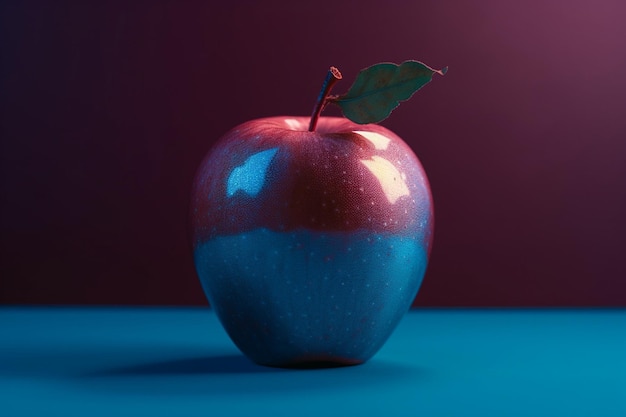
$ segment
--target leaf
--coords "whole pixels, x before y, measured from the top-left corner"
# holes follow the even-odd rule
[[[345,117],[358,124],[377,123],[387,118],[392,111],[403,101],[407,100],[418,90],[426,84],[431,81],[434,73],[444,75],[447,71],[447,67],[441,70],[435,70],[418,61],[406,61],[399,65],[391,63],[379,63],[364,69],[359,72],[355,81],[346,94],[334,97],[329,100],[340,106]]]

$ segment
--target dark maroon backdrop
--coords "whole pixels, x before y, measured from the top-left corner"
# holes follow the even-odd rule
[[[154,1],[73,1],[3,2],[0,8],[1,202],[0,303],[204,304],[204,296],[194,274],[186,233],[188,194],[195,169],[213,141],[235,125],[252,118],[279,114],[309,115],[328,65],[338,65],[347,80],[336,88],[344,92],[359,69],[377,62],[419,59],[434,67],[450,66],[449,74],[433,81],[383,123],[404,138],[418,154],[430,178],[435,201],[436,219],[434,250],[417,305],[626,305],[626,4],[622,1],[504,1],[322,2],[301,4],[294,1]]]

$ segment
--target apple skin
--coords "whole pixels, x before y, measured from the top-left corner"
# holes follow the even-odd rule
[[[378,125],[358,125],[344,118],[321,117],[314,132],[307,131],[309,118],[284,116],[253,120],[237,126],[218,141],[201,163],[193,185],[191,201],[191,231],[195,267],[207,298],[231,339],[243,353],[258,364],[281,367],[363,364],[380,349],[409,308],[421,284],[430,253],[433,229],[433,207],[429,184],[421,164],[409,146],[390,130]]]

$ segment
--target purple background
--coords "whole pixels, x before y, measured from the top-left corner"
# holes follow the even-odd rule
[[[623,1],[448,1],[380,2],[324,2],[301,4],[291,1],[241,1],[3,2],[0,8],[1,203],[0,270],[0,303],[205,304],[205,300],[193,269],[186,228],[189,190],[196,167],[215,139],[242,121],[267,115],[309,115],[328,66],[337,65],[346,78],[335,90],[345,92],[359,69],[380,61],[421,60],[434,67],[450,66],[450,73],[433,81],[382,123],[403,137],[418,154],[430,178],[436,210],[435,238],[431,261],[417,305],[626,305],[626,6]]]

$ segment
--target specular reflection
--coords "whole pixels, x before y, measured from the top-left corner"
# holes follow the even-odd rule
[[[403,196],[411,195],[405,181],[405,174],[400,172],[391,162],[386,159],[376,155],[374,155],[368,160],[364,159],[360,161],[378,180],[387,199],[391,204],[395,204],[396,201]]]
[[[227,182],[227,193],[228,197],[232,197],[236,192],[240,190],[251,196],[256,196],[260,191],[264,184],[267,171],[270,163],[278,151],[278,147],[259,152],[248,157],[242,165],[234,168],[228,177]]]
[[[386,150],[391,140],[391,139],[379,133],[367,131],[353,131],[363,137],[372,143],[377,150]]]

